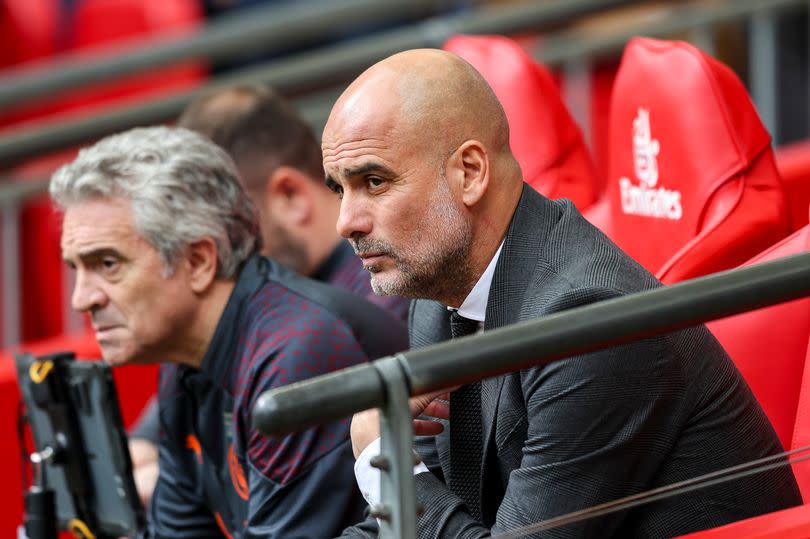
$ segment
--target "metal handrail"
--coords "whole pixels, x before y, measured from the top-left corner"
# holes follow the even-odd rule
[[[77,145],[138,125],[147,125],[173,120],[187,104],[203,93],[235,84],[263,81],[290,95],[326,85],[343,83],[376,61],[401,50],[422,47],[439,47],[452,34],[506,34],[537,29],[563,21],[574,14],[611,7],[622,2],[615,0],[555,0],[537,4],[522,4],[506,8],[486,7],[474,12],[438,17],[372,36],[289,56],[218,77],[203,87],[137,105],[122,107],[90,117],[50,123],[26,130],[0,131],[0,166],[12,165],[37,155]],[[658,21],[646,21],[606,34],[595,35],[579,28],[548,34],[534,52],[535,58],[547,65],[552,66],[617,51],[634,35],[661,37],[762,13],[797,8],[806,4],[806,0],[738,0],[732,3],[671,6],[670,16]],[[323,94],[316,93],[301,103],[302,114],[313,124],[322,124],[329,109],[321,105],[327,101],[324,96],[336,95],[333,87]]]
[[[447,38],[458,33],[480,34],[485,33],[506,34],[537,29],[561,22],[584,11],[608,8],[623,3],[619,0],[550,0],[540,3],[520,4],[508,7],[485,7],[474,12],[438,17],[371,36],[288,56],[257,66],[242,69],[216,79],[203,87],[138,105],[123,107],[91,117],[51,123],[27,130],[0,131],[0,166],[11,165],[37,155],[87,142],[106,135],[139,125],[146,125],[172,120],[191,101],[203,93],[219,88],[242,83],[265,82],[288,94],[349,80],[371,64],[395,52],[418,47],[440,47]]]
[[[640,35],[651,37],[662,37],[685,32],[692,29],[710,26],[750,17],[765,12],[775,13],[806,6],[806,0],[735,0],[722,3],[681,4],[669,6],[666,17],[621,28],[612,33],[596,35],[581,29],[575,29],[551,35],[542,41],[535,51],[535,58],[548,65],[557,65],[587,57],[593,57],[619,51],[623,48],[630,38]]]
[[[266,392],[259,397],[253,411],[253,425],[267,435],[281,434],[336,420],[366,409],[383,406],[386,402],[385,387],[375,363],[398,360],[405,376],[409,395],[415,396],[534,366],[541,366],[559,359],[668,332],[719,318],[810,295],[810,251],[773,261],[718,273],[673,285],[572,309],[477,335],[406,352]]]
[[[284,4],[260,5],[215,19],[194,32],[175,32],[149,39],[148,47],[125,45],[123,50],[107,51],[101,59],[89,61],[85,52],[63,55],[45,64],[38,64],[35,69],[23,67],[3,72],[0,76],[0,110],[39,98],[57,95],[75,88],[188,60],[224,61],[248,57],[253,54],[276,54],[320,42],[337,39],[348,32],[375,24],[388,24],[392,22],[427,17],[455,4],[452,0],[345,0],[334,1],[309,0]]]

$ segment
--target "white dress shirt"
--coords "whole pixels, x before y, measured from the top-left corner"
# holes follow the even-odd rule
[[[489,294],[496,266],[503,246],[503,241],[485,270],[469,294],[458,309],[458,313],[463,317],[481,322],[479,332],[483,327]],[[380,471],[370,465],[371,459],[380,453],[381,441],[378,437],[364,449],[358,457],[354,466],[354,470],[359,489],[369,505],[380,503]],[[414,474],[430,472],[423,462],[414,467]],[[449,306],[447,310],[453,310]]]

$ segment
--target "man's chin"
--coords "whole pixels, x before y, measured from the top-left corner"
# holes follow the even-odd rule
[[[371,273],[371,287],[375,294],[382,296],[387,296],[396,295],[400,296],[405,295],[402,281],[400,277],[396,275],[392,275],[395,271],[391,270],[385,272]]]
[[[106,363],[112,367],[115,367],[125,365],[132,363],[134,358],[123,349],[115,346],[99,343],[101,351],[102,358]]]

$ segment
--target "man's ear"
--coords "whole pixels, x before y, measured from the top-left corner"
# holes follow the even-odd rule
[[[483,144],[475,140],[467,140],[452,155],[448,164],[448,173],[452,172],[460,182],[462,202],[467,206],[471,207],[478,203],[485,193],[488,187],[489,177],[489,157]]]
[[[311,220],[313,209],[312,190],[314,182],[305,174],[296,168],[288,166],[280,166],[273,171],[268,178],[265,194],[265,206],[276,221],[300,226]]]
[[[212,284],[216,278],[218,262],[218,249],[215,241],[209,237],[204,237],[190,244],[187,249],[187,257],[185,262],[189,271],[188,278],[192,291],[196,293],[201,293],[206,291]]]

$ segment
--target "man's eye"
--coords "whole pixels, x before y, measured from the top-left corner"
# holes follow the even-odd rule
[[[384,180],[380,178],[376,177],[369,177],[367,180],[367,184],[371,187],[376,188],[380,187],[384,184]]]
[[[103,258],[100,262],[101,267],[108,273],[114,271],[119,267],[120,263],[118,259],[112,258]]]

